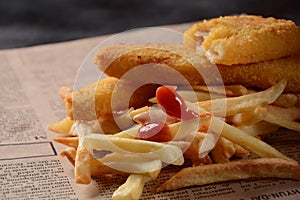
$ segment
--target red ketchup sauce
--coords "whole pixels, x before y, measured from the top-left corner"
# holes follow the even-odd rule
[[[166,112],[169,116],[174,117],[183,121],[190,120],[200,117],[197,113],[189,109],[181,96],[177,94],[173,87],[166,86],[162,86],[157,89],[156,94],[157,103],[161,108],[164,112]],[[158,142],[167,142],[172,140],[172,134],[170,133],[168,125],[162,122],[152,122],[144,124],[139,130],[136,138],[139,139]]]
[[[190,120],[194,119],[199,117],[199,115],[195,112],[189,109],[185,103],[182,97],[178,94],[176,92],[172,87],[164,86],[162,86],[157,89],[156,94],[157,103],[169,116],[174,117],[183,121]]]
[[[140,129],[139,128],[137,139],[152,141],[157,142],[167,142],[172,140],[172,134],[170,133],[168,125],[163,123],[155,122],[152,122],[144,124]]]

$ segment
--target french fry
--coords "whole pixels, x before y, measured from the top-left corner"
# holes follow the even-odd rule
[[[263,120],[264,120],[266,114],[276,115],[290,121],[294,121],[300,119],[300,108],[293,107],[285,108],[272,105],[269,105],[265,107],[259,107],[247,112],[240,113],[229,117],[226,119],[236,126],[245,126],[254,124]]]
[[[239,85],[227,85],[223,86],[193,86],[193,89],[197,91],[199,90],[202,91],[206,92],[215,93],[228,96],[240,96],[245,95],[249,93],[247,89],[247,88],[243,87],[245,86]]]
[[[217,163],[222,163],[229,162],[231,157],[236,153],[236,148],[235,150],[234,144],[225,138],[224,137],[220,137],[214,148],[212,149],[211,153],[213,160]]]
[[[289,160],[293,160],[286,156],[281,153],[277,150],[268,144],[252,136],[250,136],[237,128],[230,125],[217,118],[213,117],[211,123],[215,123],[222,124],[223,128],[221,134],[221,135],[229,140],[234,143],[239,144],[239,145],[253,153],[262,157],[271,158],[279,158]],[[214,126],[211,127],[214,128]]]
[[[283,107],[286,108],[292,107],[296,105],[298,99],[296,94],[281,94],[274,102],[273,104],[277,106]]]
[[[178,165],[182,165],[184,161],[181,149],[175,146],[156,142],[152,142],[143,140],[138,140],[118,137],[99,134],[90,134],[85,137],[83,141],[84,145],[90,152],[94,149],[99,150],[105,150],[118,153],[124,154],[133,153],[140,154],[140,156],[148,157],[157,158],[166,163],[171,164]]]
[[[78,137],[67,137],[65,138],[54,138],[54,141],[58,142],[65,145],[69,147],[73,147],[77,148],[78,147],[79,139]]]
[[[74,148],[68,148],[66,149],[62,151],[61,151],[60,155],[63,157],[67,157],[67,158],[73,166],[75,165],[76,151],[76,149]]]
[[[199,157],[199,153],[200,147],[202,143],[202,142],[206,136],[206,133],[198,132],[195,135],[191,144],[188,148],[184,153],[184,157],[190,159],[192,162],[194,167],[195,166],[206,164],[211,164],[212,162],[212,160],[208,154],[201,158]]]
[[[130,174],[125,183],[118,188],[113,194],[112,199],[115,200],[125,200],[129,199],[133,200],[137,200],[141,197],[145,183],[150,180],[152,180],[150,178],[140,174]]]
[[[282,81],[268,89],[261,92],[259,92],[242,96],[223,99],[218,99],[207,101],[198,102],[197,105],[209,112],[212,112],[215,116],[219,116],[223,117],[223,115],[230,116],[235,115],[242,112],[246,112],[253,109],[261,106],[262,105],[270,104],[274,102],[280,95],[283,91],[284,90],[287,83],[286,81]],[[226,106],[226,114],[224,110],[224,109]]]
[[[141,155],[131,154],[127,154],[111,153],[102,158],[97,159],[99,162],[111,168],[115,169],[119,171],[123,171],[127,173],[137,173],[142,174],[140,173],[148,174],[149,177],[155,178],[157,177],[162,167],[162,163],[159,159],[155,159],[139,156]]]
[[[295,121],[300,119],[300,108],[296,107],[283,108],[278,106],[268,105],[268,106],[264,108],[268,113],[280,116],[283,118],[287,119],[285,120]],[[260,108],[261,112],[263,108]]]
[[[249,151],[237,144],[232,143],[234,144],[233,145],[235,149],[235,154],[233,155],[240,157],[244,157],[249,155]]]
[[[125,172],[116,170],[116,169],[111,168],[103,164],[99,161],[95,159],[94,159],[90,161],[90,166],[91,176],[101,176],[109,174],[126,174]],[[67,148],[60,153],[60,155],[67,158],[73,166],[75,165],[76,153],[76,149],[72,148]]]
[[[300,180],[300,169],[298,163],[281,159],[275,158],[257,158],[259,159],[244,160],[222,163],[185,168],[176,174],[158,188],[157,191],[158,192],[169,190],[174,190],[190,186],[201,185],[224,181],[245,179],[252,178],[287,178],[291,179]]]
[[[72,125],[73,127],[74,121],[72,120],[68,117],[56,123],[49,125],[48,124],[48,128],[51,132],[52,131],[56,133],[67,135],[71,135],[70,132]]]
[[[75,124],[78,126],[76,126],[79,138],[79,141],[76,153],[75,162],[75,170],[74,168],[75,176],[75,182],[78,183],[85,184],[89,184],[91,181],[91,175],[90,164],[92,159],[92,155],[90,153],[83,144],[83,142],[84,136],[89,134],[90,133],[92,128],[89,124],[79,122],[79,123]]]
[[[92,158],[92,157],[88,151],[79,143],[79,145],[77,149],[75,161],[75,181],[76,183],[85,184],[89,184],[91,181],[91,177],[90,162]]]
[[[144,107],[138,109],[130,110],[130,118],[132,119],[137,115],[141,113],[149,111],[149,107],[148,106],[144,106]]]
[[[264,109],[259,109],[260,111],[261,112],[265,114],[264,119],[266,121],[272,124],[278,125],[285,128],[299,132],[300,132],[300,123],[289,120],[286,119],[277,114],[274,114],[266,112]]]
[[[128,129],[122,131],[116,134],[113,135],[116,137],[123,138],[134,139],[137,135],[138,131],[141,126],[142,125],[135,125],[133,126]]]
[[[209,100],[213,98],[215,99],[224,98],[225,96],[221,94],[211,94],[204,91],[195,91],[183,90],[179,90],[177,91],[176,91],[179,95],[183,97],[185,100],[190,102],[203,101]]]
[[[155,108],[151,107],[148,111],[140,113],[136,115],[132,118],[133,121],[139,124],[145,124],[150,123],[155,121],[156,122],[162,122],[160,123],[170,124],[178,122],[178,119],[168,116],[164,111],[159,108]]]
[[[260,112],[255,108],[255,109],[245,112],[239,113],[235,115],[227,117],[226,120],[228,121],[235,126],[250,125],[254,124],[263,120],[264,117],[262,113]]]
[[[237,128],[246,133],[249,135],[253,136],[253,137],[261,135],[267,135],[271,133],[275,132],[281,127],[277,125],[276,125],[263,121],[250,125],[245,125],[237,126]]]
[[[294,120],[298,120],[300,117],[300,109],[296,107],[284,108],[276,106],[270,105],[267,106],[267,107],[255,109],[255,112],[252,112],[252,117],[254,120],[257,119],[265,120],[260,122],[251,124],[252,125],[247,125],[246,120],[240,120],[239,124],[238,122],[237,124],[237,118],[235,118],[234,124],[236,125],[238,129],[244,131],[250,135],[254,136],[263,135],[267,135],[274,132],[279,129],[280,126],[293,130],[299,130],[299,123],[295,122],[294,121]],[[233,119],[233,118],[229,119],[232,123]],[[251,119],[251,117],[248,118]]]

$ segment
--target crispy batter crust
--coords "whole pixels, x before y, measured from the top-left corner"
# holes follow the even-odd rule
[[[108,77],[97,82],[90,84],[79,90],[72,93],[68,94],[64,101],[66,105],[66,110],[67,114],[71,119],[82,120],[94,120],[100,117],[104,117],[112,114],[111,105],[111,98],[113,90],[118,80],[117,78]]]
[[[180,44],[176,45],[167,44],[159,45],[147,44],[149,45],[116,45],[101,49],[99,51],[95,58],[95,62],[101,70],[102,70],[110,76],[119,78],[135,67],[142,64],[153,63],[165,64],[176,70],[186,78],[192,86],[209,84],[216,85],[222,82],[213,74],[208,73],[213,67],[212,65],[207,63],[207,59],[200,55],[195,55],[195,51],[191,50]],[[249,87],[255,87],[265,89],[284,79],[288,82],[285,92],[300,93],[300,87],[299,83],[300,77],[300,55],[294,53],[294,55],[273,60],[260,62],[251,64],[239,64],[230,66],[222,65],[216,65],[223,79],[224,85],[233,84],[240,84]],[[161,69],[157,69],[154,73],[168,84],[183,84],[181,82],[171,76],[166,75]],[[146,79],[149,74],[143,72],[139,77],[141,80]],[[196,67],[201,67],[201,74],[197,71]],[[201,75],[206,76],[205,81]],[[201,65],[197,64],[195,63],[201,63]]]
[[[182,77],[177,77],[174,70],[188,80],[191,85],[196,85],[200,82],[204,85],[204,81],[199,72],[199,70],[202,74],[209,73],[213,73],[213,67],[217,71],[214,64],[212,64],[203,56],[198,55],[194,50],[188,48],[181,44],[153,44],[131,45],[125,45],[121,44],[106,47],[99,50],[94,59],[94,63],[103,71],[108,75],[114,77],[121,78],[123,75],[136,67],[146,64],[154,63],[159,65],[154,65],[151,72],[142,72],[137,75],[134,81],[147,80],[151,80],[151,76],[156,77],[152,79],[161,80],[161,84],[174,84],[179,85],[188,83],[182,80]],[[205,81],[209,83],[221,82],[214,77],[206,77]],[[134,74],[134,70],[130,73]]]
[[[66,107],[66,112],[68,116],[72,119],[77,120],[94,120],[98,119],[103,131],[107,130],[115,132],[115,131],[119,130],[116,125],[113,119],[113,112],[123,111],[124,110],[131,107],[138,108],[149,104],[148,99],[149,99],[155,96],[155,91],[158,86],[154,84],[149,84],[137,87],[129,82],[119,82],[119,79],[112,77],[108,77],[93,83],[92,83],[84,87],[77,91],[70,93],[66,96],[64,100]]]
[[[298,163],[281,159],[275,158],[259,158],[257,159],[234,161],[226,163],[213,164],[194,167],[185,168],[176,174],[170,179],[161,185],[157,190],[159,192],[167,190],[174,190],[190,186],[201,185],[224,181],[245,179],[252,178],[287,178],[291,179],[300,180],[300,169]]]
[[[201,46],[206,52],[207,57],[214,63],[227,65],[251,63],[275,59],[296,53],[300,51],[300,27],[296,26],[295,23],[289,20],[270,18],[264,18],[260,16],[242,15],[240,16],[229,16],[217,18],[209,20],[205,20],[199,23],[194,24],[191,28],[184,33],[185,37],[185,44],[195,49],[197,46]]]
[[[300,54],[295,54],[290,56],[274,60],[258,62],[259,63],[231,65],[233,66],[218,65],[218,68],[223,78],[224,84],[240,84],[246,87],[255,87],[264,89],[268,88],[277,83],[281,80],[287,80],[287,85],[284,92],[289,93],[300,93],[300,87],[299,83],[300,77]]]

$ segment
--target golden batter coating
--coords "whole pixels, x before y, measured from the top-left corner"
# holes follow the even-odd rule
[[[98,119],[100,124],[105,124],[101,127],[104,129],[106,124],[110,124],[112,128],[114,123],[113,118],[113,112],[118,112],[133,107],[138,108],[149,104],[148,98],[149,99],[155,96],[155,91],[158,86],[154,84],[149,84],[137,87],[129,82],[123,81],[119,81],[119,79],[112,77],[108,77],[93,83],[92,83],[82,88],[67,95],[64,100],[66,107],[66,112],[68,116],[72,119],[77,120],[94,120]]]
[[[230,66],[222,65],[218,65],[218,68],[222,76],[225,85],[236,84],[240,84],[246,87],[251,87],[264,89],[268,88],[277,83],[281,80],[287,80],[287,85],[284,91],[286,93],[291,93],[300,94],[300,83],[299,85],[300,77],[300,54],[295,54],[293,55],[273,60],[249,64],[239,64]]]
[[[99,50],[94,59],[94,63],[98,66],[98,68],[108,75],[114,77],[120,78],[128,72],[131,71],[130,80],[138,82],[148,80],[149,82],[153,80],[159,80],[161,84],[166,84],[185,85],[189,82],[191,85],[206,84],[204,83],[211,84],[221,83],[221,77],[216,75],[211,77],[204,75],[208,73],[211,74],[215,72],[217,73],[217,69],[215,65],[210,63],[205,57],[204,55],[199,55],[196,51],[186,47],[182,44],[153,44],[129,45],[119,44],[100,49]],[[146,66],[152,69],[146,72],[145,67],[139,74],[137,68],[146,64],[150,64],[153,63],[157,65],[148,65]],[[205,76],[205,81],[203,79],[201,75]],[[184,76],[186,80],[182,80]]]
[[[229,16],[217,18],[209,20],[205,20],[199,23],[194,24],[191,28],[184,33],[185,38],[184,43],[194,49],[201,47],[205,50],[206,55],[211,62],[218,64],[230,65],[237,64],[244,64],[270,60],[297,53],[300,51],[300,27],[296,26],[295,23],[289,20],[279,19],[271,18],[273,17],[265,18],[260,16],[244,15],[239,16]]]
[[[192,86],[199,85],[217,85],[222,83],[214,73],[208,73],[215,67],[208,63],[204,55],[196,55],[194,51],[180,44],[176,45],[171,44],[155,45],[148,45],[116,45],[101,49],[99,51],[95,58],[95,62],[101,70],[111,76],[120,78],[127,72],[139,65],[150,63],[154,63],[165,64],[176,70],[186,78]],[[284,79],[288,82],[285,92],[296,93],[300,93],[300,87],[299,83],[300,77],[300,54],[295,54],[290,56],[272,60],[249,64],[238,64],[230,66],[224,65],[216,65],[225,85],[236,84],[240,84],[249,87],[255,87],[263,89],[268,88]],[[169,75],[169,71],[164,73],[163,68],[157,68],[157,70],[152,72],[159,78],[165,81],[165,84],[181,84],[183,83]],[[141,80],[147,79],[148,73],[140,73],[138,77]],[[196,70],[198,66],[201,70],[201,74]],[[201,65],[197,65],[196,63],[202,63]],[[202,76],[205,76],[205,82]]]
[[[94,120],[100,117],[106,117],[112,115],[111,102],[111,98],[113,90],[118,80],[118,79],[109,77],[88,85],[77,91],[75,91],[67,95],[64,101],[66,105],[66,110],[67,114],[71,119],[78,120]]]

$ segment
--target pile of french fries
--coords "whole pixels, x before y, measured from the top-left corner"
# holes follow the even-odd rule
[[[142,194],[144,185],[149,181],[159,176],[160,172],[165,165],[183,165],[186,160],[192,160],[192,166],[184,168],[156,189],[158,193],[167,190],[173,190],[189,186],[202,185],[224,181],[251,178],[283,178],[300,180],[300,170],[298,162],[284,155],[276,149],[263,141],[265,137],[276,131],[281,127],[300,132],[300,123],[296,121],[300,119],[299,97],[294,94],[283,94],[287,81],[282,81],[263,91],[256,91],[248,89],[240,85],[225,86],[224,91],[218,86],[210,87],[196,86],[192,92],[181,88],[176,88],[176,94],[183,98],[188,107],[198,113],[200,119],[194,119],[186,121],[175,119],[165,113],[163,109],[158,106],[156,96],[148,100],[154,105],[133,109],[128,109],[122,114],[122,118],[134,122],[132,126],[115,134],[105,134],[99,127],[98,121],[71,120],[69,117],[47,127],[52,131],[62,135],[62,137],[55,138],[55,141],[67,145],[67,149],[61,152],[74,166],[76,183],[89,184],[91,181],[91,177],[115,174],[128,174],[128,180],[114,192],[112,199],[139,199]],[[148,120],[151,114],[162,116],[167,124],[172,140],[163,142],[153,141],[137,138],[139,130],[143,125],[144,119]],[[248,154],[253,154],[261,158],[249,159]],[[214,93],[215,99],[211,99],[210,93]],[[194,96],[198,97],[195,102]]]

